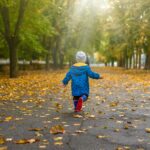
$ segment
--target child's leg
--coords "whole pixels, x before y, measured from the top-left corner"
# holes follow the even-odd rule
[[[77,111],[81,111],[83,102],[85,102],[87,100],[88,96],[86,95],[82,95],[79,99],[76,107]]]
[[[87,95],[83,95],[82,97],[81,95],[83,102],[87,101],[88,97]]]
[[[76,109],[79,97],[75,96],[73,97],[74,107]]]
[[[73,100],[74,102],[74,108],[78,107],[77,106],[78,100]]]

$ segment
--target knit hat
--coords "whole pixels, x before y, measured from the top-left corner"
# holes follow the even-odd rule
[[[76,61],[79,62],[85,63],[86,61],[86,54],[82,51],[78,51],[76,54]]]

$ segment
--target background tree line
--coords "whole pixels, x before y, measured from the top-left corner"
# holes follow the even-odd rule
[[[53,64],[53,68],[62,68],[64,63],[67,62],[72,63],[76,51],[81,49],[89,54],[93,54],[95,52],[99,52],[99,61],[106,63],[104,64],[111,63],[113,67],[115,61],[117,61],[119,66],[127,68],[141,68],[141,54],[145,54],[146,58],[145,69],[150,69],[150,0],[141,1],[143,0],[108,0],[109,8],[101,9],[96,5],[98,0],[89,1],[83,6],[81,1],[77,0],[10,0],[0,0],[0,58],[10,58],[10,77],[16,77],[18,73],[18,60],[28,60],[31,64],[33,60],[45,60],[46,64],[45,68],[49,70],[51,61]]]

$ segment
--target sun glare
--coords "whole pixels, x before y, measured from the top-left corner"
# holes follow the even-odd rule
[[[109,4],[108,0],[80,0],[76,1],[76,10],[80,11],[78,12],[85,11],[83,10],[87,8],[85,7],[94,7],[92,8],[97,10],[96,11],[106,10],[110,8],[110,4]]]
[[[109,4],[108,0],[76,0],[72,9],[70,9],[70,20],[68,24],[68,34],[66,35],[69,35],[78,30],[80,30],[79,35],[78,35],[80,38],[79,43],[81,43],[81,47],[80,45],[81,49],[83,44],[84,46],[82,47],[85,47],[90,40],[90,38],[95,34],[93,34],[95,29],[95,25],[96,17],[103,14],[103,13],[107,12],[110,7],[110,2]]]

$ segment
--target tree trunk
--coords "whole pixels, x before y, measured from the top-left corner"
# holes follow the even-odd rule
[[[46,63],[45,67],[46,71],[48,71],[50,67],[50,63],[49,62],[50,56],[49,51],[46,55]]]
[[[111,67],[114,67],[114,60],[112,60],[111,63]]]
[[[50,67],[50,61],[49,63],[50,59],[50,52],[52,48],[52,44],[51,39],[50,37],[45,37],[44,35],[43,40],[43,44],[46,50],[45,63],[45,70],[47,70],[48,71]]]
[[[64,65],[64,54],[62,48],[61,51],[59,53],[59,67],[62,69]]]
[[[122,63],[122,67],[126,68],[126,63],[127,53],[127,49],[125,49],[123,55]]]
[[[118,63],[118,67],[123,67],[123,55],[121,53],[120,56]]]
[[[16,23],[13,30],[11,29],[10,12],[8,5],[3,5],[5,6],[1,7],[1,9],[0,11],[4,27],[4,32],[3,34],[7,43],[9,48],[10,64],[10,77],[12,78],[17,77],[18,72],[17,59],[17,47],[19,43],[19,34],[22,22],[23,22],[24,15],[26,6],[27,6],[28,0],[20,0],[19,3],[18,15],[16,21]],[[15,32],[12,32],[13,31]]]
[[[129,68],[128,65],[129,67],[128,61],[128,57],[126,57],[125,62],[125,68],[128,69]]]
[[[132,66],[132,56],[130,56],[129,59],[129,67],[131,70]]]
[[[52,55],[53,59],[53,68],[56,69],[58,65],[57,56],[57,49],[55,48],[53,48],[52,53],[53,51]]]
[[[137,47],[136,54],[136,60],[135,67],[137,70],[138,66],[138,49]]]
[[[139,64],[138,68],[141,69],[141,49],[139,49]]]
[[[10,59],[10,78],[14,78],[18,76],[18,60],[17,55],[18,57],[17,52],[17,50],[16,45],[12,44],[9,43],[9,53],[10,57],[9,55]]]
[[[146,58],[145,69],[150,70],[150,50],[148,53],[147,51]]]
[[[57,69],[58,67],[58,53],[60,45],[60,38],[58,35],[55,39],[55,43],[56,42],[54,47],[52,51],[53,61],[53,65],[54,69]]]
[[[134,53],[133,56],[133,68],[136,68],[136,53]]]

